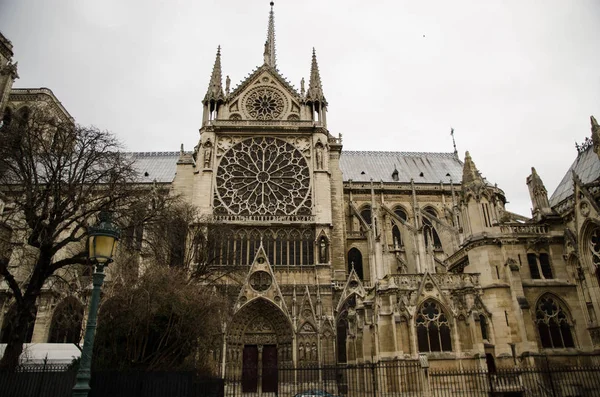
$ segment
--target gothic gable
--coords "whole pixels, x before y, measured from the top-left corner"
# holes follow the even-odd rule
[[[250,302],[258,298],[263,298],[273,303],[282,310],[288,318],[290,316],[281,292],[262,244],[261,244],[257,252],[238,296],[235,308],[236,312]]]
[[[236,88],[229,97],[221,117],[233,120],[259,120],[263,121],[284,120],[300,120],[301,111],[300,96],[290,84],[274,70],[266,65],[256,71]]]

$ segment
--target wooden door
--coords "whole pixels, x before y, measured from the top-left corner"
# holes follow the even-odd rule
[[[276,345],[264,345],[262,353],[262,392],[277,392],[278,379],[277,356],[277,349]]]
[[[258,349],[257,345],[246,345],[243,350],[242,383],[242,392],[247,393],[257,392],[258,380]]]

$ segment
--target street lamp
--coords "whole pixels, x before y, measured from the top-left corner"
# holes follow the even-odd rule
[[[89,308],[89,310],[79,368],[76,379],[76,383],[73,389],[72,397],[87,397],[90,390],[91,367],[91,363],[95,334],[101,287],[105,277],[104,268],[110,264],[116,249],[117,242],[120,236],[120,231],[117,226],[112,223],[111,213],[103,210],[99,215],[97,224],[88,228],[88,253],[90,264],[94,265],[93,282],[93,288]]]

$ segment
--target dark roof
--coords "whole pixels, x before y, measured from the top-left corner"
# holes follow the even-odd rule
[[[134,166],[138,173],[138,182],[145,183],[151,183],[155,180],[159,183],[168,183],[172,182],[175,176],[177,162],[180,156],[180,152],[131,152],[126,154],[134,160]]]
[[[568,170],[549,200],[551,206],[553,207],[572,195],[574,191],[573,185],[572,172],[574,171],[584,184],[590,183],[596,180],[600,175],[600,160],[598,156],[594,151],[591,145],[580,153]]]
[[[463,163],[452,153],[401,152],[369,151],[341,151],[340,165],[344,181],[351,180],[357,182],[379,181],[388,182],[409,182],[413,178],[415,183],[449,183],[451,179],[453,183],[459,183],[462,179]],[[394,169],[398,170],[398,181],[393,180]]]
[[[395,152],[361,151],[343,151],[340,160],[340,165],[345,182],[350,179],[356,182],[380,181],[387,182],[410,182],[411,178],[417,183],[449,183],[451,178],[454,183],[461,183],[463,163],[452,153]],[[143,183],[150,183],[155,180],[159,183],[169,183],[174,179],[176,172],[176,166],[181,152],[136,152],[127,154],[135,161],[135,167],[139,173],[139,181]],[[395,168],[398,170],[398,181],[394,181],[392,174]]]

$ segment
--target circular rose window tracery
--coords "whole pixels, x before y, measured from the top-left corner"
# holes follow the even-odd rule
[[[246,110],[250,117],[260,120],[271,120],[278,119],[284,111],[285,105],[284,97],[277,91],[267,87],[262,87],[254,90],[249,93],[245,101]]]
[[[223,155],[217,171],[216,182],[215,212],[239,215],[311,215],[310,184],[310,174],[307,162],[302,154],[292,145],[282,140],[268,137],[255,137],[237,143]]]

